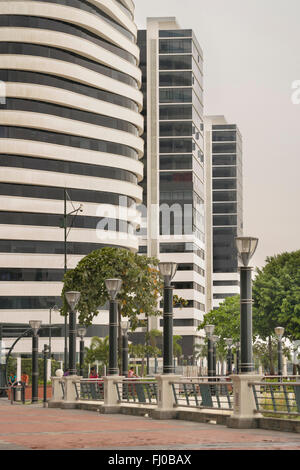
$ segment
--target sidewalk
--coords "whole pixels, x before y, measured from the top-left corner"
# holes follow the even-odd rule
[[[0,450],[71,450],[75,449],[96,450],[193,450],[300,450],[300,434],[266,431],[258,429],[246,430],[231,429],[224,426],[213,424],[206,424],[177,420],[157,421],[147,417],[123,415],[103,415],[96,412],[81,410],[65,410],[54,408],[43,408],[43,404],[27,405],[17,404],[11,405],[7,399],[0,397]]]

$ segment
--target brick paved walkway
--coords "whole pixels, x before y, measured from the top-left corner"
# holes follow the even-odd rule
[[[157,421],[150,418],[124,415],[101,415],[96,412],[79,410],[67,410],[43,408],[41,404],[33,405],[12,404],[6,399],[0,399],[0,450],[10,449],[45,450],[95,449],[124,450],[217,450],[300,450],[300,434],[266,431],[257,429],[249,430],[242,430],[230,429],[222,425],[206,424],[176,420]]]

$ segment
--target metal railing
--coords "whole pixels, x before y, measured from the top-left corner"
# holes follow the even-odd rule
[[[300,385],[299,376],[280,377],[280,381],[279,381],[279,376],[274,377],[266,376],[262,381],[251,384],[254,396],[256,407],[256,411],[264,414],[268,413],[278,415],[291,415],[300,416]]]
[[[76,392],[76,396],[77,400],[100,401],[104,401],[104,381],[98,378],[93,379],[90,378],[86,379],[81,379],[79,382],[78,380],[73,382]]]
[[[157,383],[154,379],[152,380],[135,379],[129,378],[131,379],[124,379],[121,381],[116,381],[115,384],[117,389],[118,397],[120,403],[124,403],[149,404],[157,404]]]
[[[212,409],[233,410],[233,383],[224,377],[215,378],[203,377],[195,377],[193,378],[186,378],[172,382],[172,386],[175,403],[174,407],[194,407],[203,409],[205,408]]]

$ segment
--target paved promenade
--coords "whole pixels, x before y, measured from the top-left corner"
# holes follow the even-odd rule
[[[258,429],[248,430],[237,430],[214,424],[206,424],[176,420],[157,421],[150,418],[124,415],[102,415],[92,411],[76,410],[64,410],[53,408],[43,408],[42,404],[32,405],[12,404],[6,399],[0,398],[0,450],[104,450],[180,450],[300,450],[300,434],[267,431]]]

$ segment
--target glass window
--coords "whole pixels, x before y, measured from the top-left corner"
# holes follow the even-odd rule
[[[213,213],[216,214],[233,213],[237,213],[237,203],[219,203],[217,204],[213,204]]]
[[[162,155],[164,156],[160,156],[160,170],[179,169],[192,169],[192,155]]]
[[[192,86],[192,72],[190,71],[182,71],[180,72],[160,72],[159,75],[159,86]]]
[[[173,103],[180,102],[191,103],[192,101],[192,88],[167,88],[163,89],[159,89],[159,97],[160,103]]]
[[[235,153],[236,151],[236,144],[230,143],[213,143],[212,146],[212,153]]]
[[[221,201],[236,201],[237,199],[237,192],[235,191],[213,191],[213,200],[214,202]]]
[[[6,240],[2,239],[0,242],[0,252],[7,253],[34,253],[57,254],[64,254],[64,242],[45,241],[27,240]],[[67,242],[67,250],[68,254],[81,254],[83,255],[88,254],[92,251],[100,249],[107,246],[116,247],[127,249],[126,247],[114,245],[78,242]]]
[[[212,169],[213,177],[236,177],[237,175],[236,167],[216,167]]]
[[[64,274],[64,269],[36,269],[26,268],[22,269],[16,268],[0,268],[0,281],[48,281],[46,282],[55,281],[62,281]]]
[[[217,215],[213,216],[213,225],[216,226],[233,225],[237,225],[237,216],[235,215]]]
[[[167,105],[169,106],[164,105],[160,105],[159,110],[160,116],[160,120],[169,120],[178,119],[176,120],[192,119],[192,109],[193,109],[192,105],[184,105],[184,104],[179,106],[173,105]]]
[[[179,122],[175,121],[177,122],[166,122],[160,123],[160,136],[164,137],[165,136],[192,136],[193,134],[193,127],[192,122]]]
[[[177,29],[179,30],[160,30],[159,33],[159,37],[192,37],[192,30],[183,30]]]
[[[166,39],[168,40],[161,39],[159,42],[159,52],[160,54],[177,53],[181,54],[182,53],[192,53],[192,39]]]
[[[192,68],[192,56],[190,55],[181,55],[176,56],[174,55],[170,56],[166,56],[162,55],[163,56],[159,56],[159,69],[162,70],[191,70]]]
[[[212,164],[215,165],[221,165],[219,166],[226,165],[236,165],[237,159],[236,155],[213,155],[212,160]]]
[[[213,179],[213,189],[236,189],[237,185],[237,180],[235,179],[231,179],[227,178],[229,179]]]
[[[212,140],[213,142],[222,141],[236,141],[236,132],[232,131],[213,131],[212,134]]]
[[[177,139],[173,138],[175,139],[160,139],[160,153],[191,153],[193,150],[193,143],[192,139]]]

